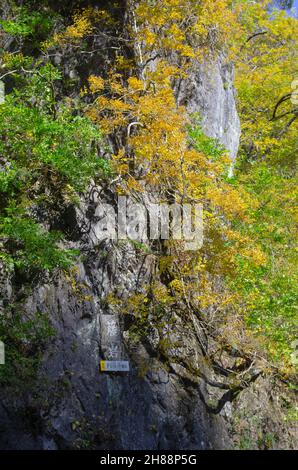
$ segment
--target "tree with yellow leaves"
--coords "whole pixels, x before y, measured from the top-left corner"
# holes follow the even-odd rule
[[[227,153],[214,141],[205,137],[195,119],[189,118],[184,107],[177,107],[172,85],[175,78],[185,78],[193,58],[201,59],[205,48],[215,54],[217,46],[224,47],[229,33],[231,42],[243,34],[244,26],[237,19],[243,10],[239,7],[234,12],[229,2],[222,1],[217,7],[226,11],[212,36],[216,14],[214,4],[208,2],[172,1],[150,3],[150,16],[147,2],[141,1],[133,12],[131,32],[136,49],[135,70],[126,75],[121,68],[126,58],[120,59],[107,77],[90,76],[89,87],[94,97],[93,102],[87,109],[87,115],[101,127],[107,135],[118,139],[112,159],[115,171],[121,177],[117,179],[118,191],[141,196],[149,192],[165,202],[203,204],[205,221],[205,244],[199,252],[185,253],[178,242],[163,243],[156,255],[167,258],[166,270],[160,271],[161,278],[167,278],[167,284],[162,286],[162,306],[180,303],[183,298],[186,315],[200,314],[213,308],[218,312],[217,325],[226,320],[228,311],[233,316],[239,304],[239,295],[217,287],[220,278],[234,276],[239,255],[258,266],[264,265],[266,257],[254,242],[242,236],[233,226],[238,222],[247,223],[251,221],[251,212],[256,204],[243,187],[236,188],[227,178],[229,159]],[[161,297],[154,294],[156,288],[150,287],[147,298],[154,298],[154,305],[158,304]],[[148,300],[142,310],[152,309],[152,303]],[[238,325],[245,320],[237,313]],[[235,329],[233,343],[237,343],[238,334]],[[241,348],[242,333],[237,346]],[[208,139],[208,152],[204,145]],[[141,299],[137,293],[137,302]]]

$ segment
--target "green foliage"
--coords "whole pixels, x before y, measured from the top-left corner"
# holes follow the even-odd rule
[[[278,361],[287,360],[290,364],[290,358],[292,351],[291,344],[297,336],[297,317],[298,295],[297,288],[298,274],[297,269],[296,232],[293,205],[295,198],[295,181],[267,162],[256,164],[245,165],[245,171],[239,178],[238,184],[244,186],[259,202],[258,206],[253,212],[254,223],[250,224],[243,224],[242,229],[245,234],[259,243],[267,257],[265,266],[255,267],[249,259],[238,258],[238,268],[237,278],[233,282],[233,287],[240,295],[245,305],[247,326],[262,337],[272,359]]]
[[[192,145],[196,150],[203,153],[212,159],[216,160],[220,158],[225,152],[225,148],[221,145],[217,139],[211,138],[206,135],[203,130],[198,119],[195,119],[195,125],[188,128],[189,137]]]
[[[47,232],[38,224],[28,217],[20,216],[15,215],[12,210],[10,216],[0,219],[0,230],[2,237],[6,238],[10,240],[10,249],[11,253],[10,260],[15,266],[23,270],[30,268],[51,270],[57,267],[68,267],[72,262],[74,257],[80,254],[75,250],[70,250],[58,248],[57,244],[62,238],[62,234],[58,232]]]
[[[55,171],[77,190],[83,190],[91,177],[102,170],[108,169],[106,162],[98,158],[93,143],[100,135],[94,126],[84,117],[72,116],[67,109],[61,110],[56,120],[46,114],[42,114],[39,110],[19,104],[13,100],[8,99],[6,103],[0,107],[0,134],[7,137],[0,142],[0,150],[3,155],[9,155],[13,166],[7,168],[2,179],[4,185],[8,188],[12,182],[12,176],[19,177],[13,184],[20,183],[25,173],[26,179],[31,176],[35,181],[38,173],[47,167]]]
[[[32,67],[34,60],[33,58],[29,56],[25,56],[21,53],[9,54],[11,53],[4,53],[2,57],[3,62],[2,67],[6,69],[9,73],[12,70],[20,70],[23,68],[28,70]]]
[[[242,233],[259,244],[268,259],[264,265],[254,269],[249,259],[238,258],[238,278],[234,282],[234,288],[239,294],[248,326],[259,338],[272,359],[287,373],[292,370],[294,365],[291,358],[293,341],[297,336],[297,236],[297,181],[296,177],[297,153],[297,108],[291,96],[292,91],[291,84],[296,77],[297,39],[297,19],[280,12],[268,13],[268,9],[261,5],[254,5],[258,13],[250,27],[252,35],[257,29],[264,33],[250,39],[242,49],[236,63],[236,82],[239,110],[242,126],[242,133],[238,169],[235,174],[235,188],[245,188],[257,202],[256,206],[250,209],[252,222],[241,226]],[[274,6],[288,8],[291,2],[283,1],[271,2],[269,10]]]
[[[71,264],[73,257],[77,252],[63,249],[57,245],[64,238],[57,232],[47,232],[38,222],[34,214],[38,214],[40,206],[44,210],[67,201],[68,204],[76,202],[76,193],[85,189],[91,178],[108,175],[109,169],[107,162],[97,156],[97,143],[101,138],[100,131],[85,117],[80,116],[77,110],[70,101],[57,107],[55,85],[62,78],[59,70],[50,64],[37,64],[28,75],[17,75],[18,89],[6,97],[5,103],[0,106],[0,150],[2,167],[0,173],[0,191],[1,195],[0,212],[0,237],[4,241],[2,259],[22,269],[53,269],[57,267],[65,267]]]
[[[52,28],[54,23],[54,18],[50,15],[48,11],[44,13],[36,11],[31,12],[27,8],[23,7],[15,8],[15,14],[13,19],[6,20],[2,19],[0,21],[0,25],[5,32],[10,35],[23,38],[42,38],[46,36]]]
[[[13,97],[16,102],[31,107],[34,102],[34,108],[39,110],[40,113],[55,116],[56,96],[55,91],[55,87],[58,82],[62,80],[62,75],[59,69],[51,64],[36,63],[33,68],[28,71],[25,76],[16,75],[15,77],[19,88],[14,89]]]
[[[0,381],[1,385],[9,385],[17,387],[21,390],[25,387],[30,387],[35,379],[42,354],[47,343],[55,334],[54,330],[50,325],[47,316],[39,312],[29,318],[24,317],[19,311],[4,315],[0,315],[0,339],[5,343],[5,364],[0,366]]]

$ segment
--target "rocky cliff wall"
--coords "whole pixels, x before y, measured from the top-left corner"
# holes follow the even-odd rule
[[[11,275],[3,273],[1,281],[2,307],[9,304],[21,304],[27,317],[38,311],[47,316],[55,330],[55,336],[47,342],[37,380],[27,388],[4,387],[0,393],[0,449],[55,449],[79,448],[108,449],[225,449],[233,447],[233,427],[237,421],[237,409],[245,414],[248,408],[252,416],[259,406],[259,391],[251,392],[255,402],[250,408],[251,396],[241,402],[241,394],[231,391],[225,371],[219,367],[216,372],[206,359],[205,351],[216,347],[216,343],[206,335],[199,320],[195,317],[190,324],[180,317],[178,307],[164,328],[175,347],[170,348],[166,358],[155,348],[161,333],[153,325],[146,339],[133,341],[128,333],[136,312],[124,316],[117,313],[107,299],[108,293],[115,292],[124,298],[138,292],[140,286],[154,278],[156,260],[153,254],[146,253],[129,243],[119,242],[99,242],[96,237],[98,220],[97,209],[100,202],[116,203],[116,193],[112,187],[91,186],[80,202],[80,208],[63,209],[60,219],[69,230],[68,247],[80,249],[84,257],[69,273],[57,272],[52,276],[35,280],[29,291]],[[221,58],[197,66],[189,79],[181,83],[176,91],[177,102],[186,106],[189,113],[200,113],[206,134],[217,138],[230,151],[232,160],[236,158],[240,133],[240,126],[235,103],[232,66]],[[105,39],[100,38],[96,48],[101,51],[84,58],[70,54],[53,58],[68,76],[82,82],[108,60]],[[130,373],[101,373],[99,367],[100,359],[117,359],[130,361]],[[252,371],[250,378],[253,387],[259,376],[258,371]],[[225,357],[227,368],[234,363],[236,357]],[[240,417],[247,426],[251,426],[246,419]]]
[[[184,324],[177,311],[172,334],[181,344],[178,351],[173,351],[183,365],[165,364],[155,350],[154,333],[145,345],[141,343],[131,346],[126,331],[126,320],[113,313],[104,300],[109,292],[122,292],[124,296],[137,292],[139,286],[149,281],[154,275],[154,255],[142,255],[130,244],[98,243],[96,236],[96,205],[104,200],[111,203],[116,197],[111,189],[107,194],[105,188],[92,188],[71,222],[75,232],[82,235],[71,245],[80,249],[84,254],[85,262],[77,265],[74,274],[75,281],[71,282],[61,273],[33,287],[33,292],[24,300],[24,306],[28,314],[38,311],[48,315],[56,332],[55,338],[48,344],[36,390],[27,392],[19,398],[3,393],[1,405],[2,425],[5,431],[0,434],[1,447],[60,448],[80,447],[89,444],[98,448],[163,449],[184,449],[225,448],[231,446],[222,418],[209,413],[202,400],[202,394],[208,399],[204,381],[188,376],[187,365],[204,367],[200,341],[205,340],[198,322],[195,326]],[[210,74],[196,75],[200,85],[189,92],[187,105],[194,111],[199,112],[210,124],[213,120],[214,135],[226,126],[227,120],[230,128],[239,128],[238,116],[234,111],[229,118],[206,105],[200,105],[202,90],[213,87],[214,76],[210,68]],[[114,352],[118,358],[130,360],[131,369],[129,373],[102,374],[99,370],[99,361],[104,358],[112,359]],[[219,102],[231,102],[232,82],[226,91],[221,80],[220,66],[216,64],[216,81],[222,86],[214,88],[213,95]],[[9,286],[5,277],[6,298],[14,299],[13,287]],[[27,410],[25,419],[20,419],[20,410]],[[32,426],[37,428],[34,436],[31,431]],[[236,146],[235,137],[231,133],[231,139]]]

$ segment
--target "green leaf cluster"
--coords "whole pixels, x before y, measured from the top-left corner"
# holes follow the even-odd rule
[[[55,336],[55,330],[50,326],[48,317],[39,312],[29,317],[24,316],[21,312],[17,310],[9,315],[0,315],[0,339],[5,343],[5,364],[0,367],[0,381],[1,385],[6,385],[13,386],[20,391],[27,387],[31,387],[36,376],[44,348],[48,341]]]
[[[13,19],[0,19],[0,25],[5,32],[10,35],[22,38],[32,38],[36,39],[45,37],[51,30],[54,24],[54,16],[48,11],[43,12],[39,11],[29,11],[29,9],[25,7],[14,7],[14,12],[15,14]]]
[[[56,100],[56,83],[62,78],[58,69],[49,64],[44,65],[37,64],[26,77],[20,74],[16,76],[19,85],[17,90],[7,96],[5,101],[0,107],[0,193],[1,197],[0,208],[0,223],[1,259],[22,269],[52,269],[69,265],[77,252],[62,248],[63,235],[42,225],[38,214],[56,206],[62,208],[63,204],[75,204],[78,198],[78,193],[84,191],[92,178],[106,177],[109,172],[109,164],[98,156],[97,146],[101,139],[101,133],[87,117],[80,115],[80,110],[70,101],[58,106]]]

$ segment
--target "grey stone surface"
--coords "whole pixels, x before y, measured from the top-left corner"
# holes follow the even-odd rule
[[[125,339],[123,320],[110,312],[101,299],[116,287],[127,293],[133,293],[137,282],[145,281],[149,271],[141,271],[142,265],[131,246],[124,246],[121,250],[107,244],[101,247],[100,256],[94,254],[92,245],[87,261],[77,266],[76,285],[84,284],[84,295],[92,300],[81,299],[82,291],[77,292],[60,273],[53,283],[41,285],[33,291],[26,301],[25,307],[28,313],[38,311],[48,315],[56,331],[56,337],[49,343],[44,357],[37,389],[33,394],[39,397],[39,404],[35,412],[35,419],[38,423],[38,435],[30,434],[26,420],[16,418],[22,409],[32,410],[34,400],[30,393],[24,398],[11,400],[10,396],[2,396],[0,414],[5,429],[0,434],[0,448],[14,448],[18,436],[18,448],[81,448],[88,447],[102,449],[193,449],[226,447],[229,441],[220,418],[208,414],[200,398],[200,383],[185,386],[183,376],[173,370],[168,371],[141,342],[132,352],[129,344]],[[109,347],[107,335],[107,316],[114,320],[117,331],[113,332],[112,339],[122,350],[121,357],[130,360],[131,369],[130,373],[109,374],[99,372],[99,361],[109,355]],[[189,352],[196,350],[199,361],[199,346],[194,335],[184,329],[182,324],[177,327],[184,340],[183,355],[187,357]],[[149,365],[147,375],[140,376],[141,366],[145,363]],[[122,323],[122,332],[118,327]]]
[[[221,144],[228,150],[232,161],[236,159],[239,145],[240,131],[240,122],[236,107],[235,99],[234,78],[233,66],[222,56],[217,59],[200,64],[195,65],[193,71],[190,75],[189,79],[182,81],[181,85],[177,87],[177,100],[179,104],[184,104],[190,114],[199,113],[202,120],[202,126],[205,133],[209,136],[218,139]]]

